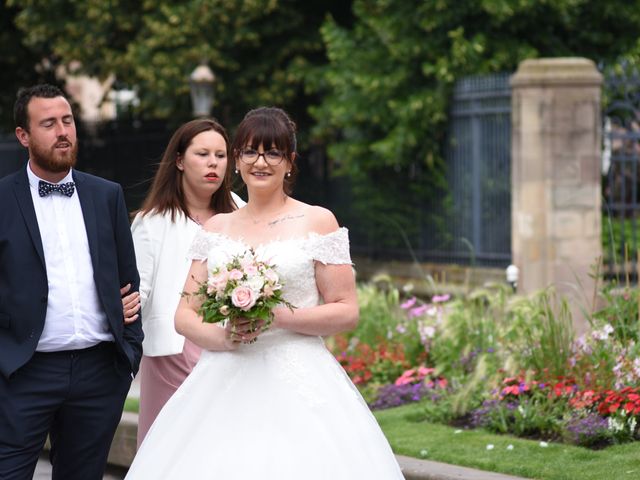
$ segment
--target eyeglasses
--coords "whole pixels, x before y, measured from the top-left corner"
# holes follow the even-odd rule
[[[284,158],[284,154],[280,151],[276,149],[272,149],[267,151],[263,153],[259,153],[256,149],[246,148],[240,152],[240,160],[245,163],[251,165],[257,162],[258,158],[262,156],[268,165],[275,166],[281,163]]]

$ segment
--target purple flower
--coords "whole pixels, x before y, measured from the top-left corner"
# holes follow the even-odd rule
[[[417,307],[409,309],[409,317],[415,317],[423,315],[428,309],[428,305],[424,304]]]
[[[565,426],[566,431],[571,442],[577,445],[586,446],[590,446],[603,443],[609,443],[609,436],[608,423],[607,419],[595,413],[589,413],[584,416],[575,416],[568,421]]]
[[[434,295],[432,298],[432,302],[435,303],[440,303],[448,301],[450,299],[450,295],[449,294],[446,294],[442,295]]]
[[[421,399],[431,395],[431,398],[440,398],[423,381],[418,383],[397,385],[393,384],[385,385],[379,388],[376,400],[369,405],[372,410],[376,410],[390,408],[400,406],[408,403],[420,401]]]
[[[411,297],[400,305],[402,309],[408,309],[414,306],[417,300],[417,298],[415,297]]]

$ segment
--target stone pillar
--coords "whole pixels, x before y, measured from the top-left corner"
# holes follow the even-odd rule
[[[591,60],[581,58],[555,58],[523,61],[511,79],[512,91],[512,248],[513,262],[520,270],[518,288],[524,294],[553,285],[569,300],[574,318],[574,327],[578,333],[585,332],[587,325],[582,309],[592,309],[594,281],[589,274],[601,254],[601,93],[602,77]]]

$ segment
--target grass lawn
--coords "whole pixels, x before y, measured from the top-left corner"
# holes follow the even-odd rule
[[[480,430],[462,430],[438,424],[410,422],[406,416],[420,407],[415,404],[387,410],[376,411],[375,414],[395,453],[414,457],[530,478],[556,480],[619,480],[640,478],[640,441],[596,451],[563,444],[549,443],[547,447],[541,447],[539,441],[525,440],[507,436],[491,434]],[[493,449],[487,449],[487,445],[493,445]]]
[[[126,412],[137,413],[139,412],[139,399],[137,398],[132,397],[128,397],[125,401],[124,408],[122,409]]]

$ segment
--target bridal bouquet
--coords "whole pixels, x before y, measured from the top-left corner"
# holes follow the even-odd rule
[[[266,328],[272,321],[273,317],[272,309],[281,304],[291,309],[295,307],[282,298],[282,285],[276,272],[275,266],[257,259],[253,249],[249,249],[242,254],[232,257],[230,262],[214,269],[209,273],[207,281],[201,283],[195,294],[205,299],[198,311],[202,316],[204,322],[211,323],[221,322],[226,319],[241,317],[253,320],[263,320]]]

